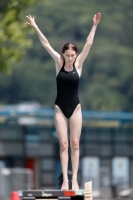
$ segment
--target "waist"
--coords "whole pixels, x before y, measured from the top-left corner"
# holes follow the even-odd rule
[[[66,93],[62,94],[58,93],[57,92],[56,101],[62,101],[67,103],[68,102],[79,101],[79,99],[78,92],[76,93],[69,95],[71,94],[67,95]]]

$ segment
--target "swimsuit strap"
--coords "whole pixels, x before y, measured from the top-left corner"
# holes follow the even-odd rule
[[[62,68],[65,72],[66,70],[64,69],[65,65],[65,60],[62,67]],[[74,63],[73,64],[73,70],[72,71],[75,69],[76,70]],[[71,72],[71,71],[70,70],[70,72]]]
[[[75,68],[76,70],[75,66],[75,62],[73,65],[74,70]]]

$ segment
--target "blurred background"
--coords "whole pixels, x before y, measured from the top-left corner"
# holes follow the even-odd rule
[[[92,26],[92,20],[95,13],[101,12],[102,16],[101,22],[98,26],[92,48],[84,64],[82,76],[80,81],[79,96],[81,102],[83,113],[83,125],[80,146],[80,161],[78,177],[80,188],[84,188],[84,183],[88,181],[93,181],[93,195],[94,199],[124,199],[133,200],[133,90],[133,0],[92,0],[76,0],[72,1],[68,0],[18,0],[1,0],[0,3],[0,200],[8,200],[12,190],[35,189],[60,188],[60,183],[59,179],[61,171],[58,140],[54,125],[54,103],[56,96],[56,83],[54,62],[46,51],[41,45],[37,36],[33,28],[25,24],[27,14],[33,15],[37,24],[55,50],[60,53],[63,45],[69,41],[76,43],[80,53]],[[71,176],[71,165],[69,165],[69,176]]]

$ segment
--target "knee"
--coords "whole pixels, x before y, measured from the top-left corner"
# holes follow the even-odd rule
[[[71,144],[71,148],[74,150],[79,150],[79,141],[72,141]]]
[[[60,144],[60,148],[63,152],[64,151],[68,149],[68,142],[66,141],[61,141]]]

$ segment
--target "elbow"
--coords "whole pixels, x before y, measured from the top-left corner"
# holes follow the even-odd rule
[[[89,41],[91,40],[87,41],[86,40],[87,46],[91,47],[93,43],[93,41]]]
[[[87,46],[90,47],[92,46],[93,42],[87,42]]]
[[[48,44],[48,41],[43,41],[41,42],[42,46],[46,47],[47,45],[48,47],[49,42]]]

